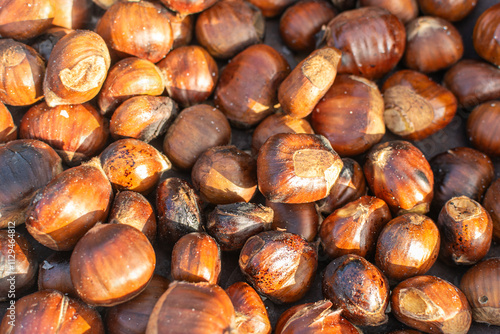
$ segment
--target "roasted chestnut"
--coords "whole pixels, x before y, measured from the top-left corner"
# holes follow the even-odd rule
[[[493,64],[500,67],[500,46],[498,42],[498,31],[500,24],[500,3],[498,3],[485,10],[477,20],[473,32],[473,44],[476,51],[479,56]]]
[[[493,157],[500,156],[500,100],[497,100],[484,103],[476,107],[469,116],[467,120],[467,134],[474,147],[483,152]]]
[[[52,22],[53,26],[58,26],[69,29],[81,29],[85,27],[86,23],[90,20],[91,12],[91,2],[88,0],[52,0],[54,7],[55,11],[54,18]]]
[[[418,0],[419,7],[425,15],[437,16],[452,22],[459,21],[466,17],[477,5],[478,1],[474,0]]]
[[[384,8],[393,14],[400,19],[402,23],[406,24],[417,17],[419,12],[419,8],[416,0],[360,0],[359,2],[361,7],[374,6]]]
[[[493,225],[493,238],[498,241],[500,241],[500,179],[496,179],[490,186],[486,192],[483,202],[484,207],[490,215]]]

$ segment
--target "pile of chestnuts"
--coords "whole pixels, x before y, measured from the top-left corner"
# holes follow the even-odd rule
[[[500,333],[500,2],[482,0],[0,0],[0,334],[67,333],[271,334],[368,333]]]

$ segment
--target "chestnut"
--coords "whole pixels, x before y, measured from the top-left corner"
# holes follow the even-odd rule
[[[364,7],[343,12],[333,18],[327,25],[327,37],[326,44],[342,51],[342,58],[338,68],[338,73],[349,73],[362,76],[368,79],[379,79],[393,69],[402,57],[405,49],[406,39],[406,34],[404,26],[398,18],[385,9],[377,7]]]
[[[172,51],[162,60],[157,64],[164,76],[165,80],[165,86],[169,96],[181,105],[185,107],[200,103],[204,101],[212,94],[218,79],[218,68],[215,61],[206,50],[198,46],[182,46]]]
[[[158,214],[158,233],[160,243],[173,246],[182,236],[192,232],[202,232],[204,229],[204,218],[202,210],[202,203],[200,198],[191,185],[187,181],[174,177],[166,179],[159,184],[156,191],[156,207]]]
[[[383,85],[384,101],[385,106],[384,117],[385,123],[391,132],[405,139],[414,140],[421,140],[433,134],[447,126],[452,120],[456,113],[457,107],[457,101],[453,93],[444,87],[436,83],[424,74],[411,70],[402,70],[391,75]]]
[[[380,141],[385,133],[385,128],[383,116],[384,110],[384,102],[377,85],[373,82],[364,78],[350,75],[339,75],[321,100],[314,108],[311,119],[311,124],[315,132],[324,136],[329,140],[334,150],[342,156],[353,156],[363,153]]]
[[[265,26],[265,21],[260,10],[248,2],[241,0],[219,0],[211,7],[200,14],[197,20],[195,28],[197,41],[214,57],[219,58],[231,58],[249,46],[263,41]]]
[[[498,241],[500,241],[500,179],[496,179],[490,186],[486,192],[485,197],[484,195],[483,205],[486,210],[489,214],[492,220],[493,226],[493,238]]]
[[[364,7],[371,6],[375,6],[383,8],[387,10],[396,16],[404,24],[406,24],[417,17],[419,12],[419,8],[416,0],[360,0],[360,6]]]
[[[459,21],[465,18],[477,5],[478,1],[474,0],[418,0],[419,7],[423,13],[427,15],[440,17],[444,19],[452,22]]]
[[[58,105],[79,104],[87,102],[94,98],[99,92],[105,80],[111,61],[108,49],[103,39],[97,34],[91,31],[85,30],[78,30],[70,33],[59,40],[54,47],[49,58],[43,84],[43,90],[46,104],[52,108]]]
[[[54,18],[52,22],[53,25],[69,29],[81,29],[85,28],[86,23],[90,20],[91,12],[91,2],[88,0],[53,0],[54,7],[55,11]]]
[[[321,225],[319,234],[323,248],[330,258],[336,258],[348,254],[354,254],[363,257],[369,257],[374,256],[376,241],[382,229],[391,219],[390,209],[384,201],[375,197],[369,196],[364,196],[336,210],[325,219]]]
[[[296,66],[280,85],[278,91],[278,99],[284,112],[296,118],[303,118],[309,115],[320,100],[331,87],[335,79],[341,55],[341,53],[338,49],[331,47],[324,47],[313,52]]]
[[[104,40],[113,54],[120,58],[124,58],[130,56],[134,56],[148,60],[153,63],[157,63],[171,50],[173,43],[173,34],[169,19],[166,14],[166,9],[159,4],[147,1],[131,2],[125,2],[119,1],[114,4],[106,11],[97,24],[96,31]]]
[[[48,29],[45,33],[37,37],[30,45],[34,49],[41,55],[43,59],[48,60],[53,49],[55,45],[60,39],[73,31],[72,29],[68,29],[60,27],[53,27]]]
[[[484,103],[475,107],[471,114],[468,117],[466,126],[467,134],[474,147],[490,156],[495,157],[500,156],[500,100],[497,100]]]
[[[456,287],[450,283],[440,278],[432,276],[418,276],[407,279],[396,286],[393,291],[391,297],[391,306],[392,312],[396,318],[404,324],[427,333],[443,333],[464,334],[468,332],[472,320],[470,307],[464,294]]]
[[[99,93],[98,102],[101,114],[106,115],[112,114],[116,107],[131,97],[139,95],[148,95],[157,96],[162,94],[164,90],[164,78],[159,68],[154,64],[148,60],[135,57],[130,57],[121,60],[111,67],[102,88]]]
[[[110,121],[110,130],[111,136],[115,139],[132,138],[144,141],[148,143],[152,140],[164,134],[174,118],[177,114],[178,110],[177,104],[171,98],[163,96],[154,96],[144,95],[129,98],[118,107],[113,114]]]
[[[181,46],[187,45],[191,42],[193,34],[194,20],[194,16],[192,15],[183,16],[169,10],[165,12],[169,20],[171,25],[173,36],[173,44],[172,48],[177,48]]]
[[[498,43],[498,31],[500,24],[500,3],[498,3],[485,10],[477,20],[473,32],[473,44],[476,51],[479,56],[500,68],[500,46]]]
[[[429,206],[433,197],[434,175],[428,162],[425,157],[419,149],[409,142],[405,141],[392,141],[376,145],[368,154],[364,166],[364,173],[368,184],[374,195],[385,201],[390,208],[393,214],[400,215],[409,212],[413,212],[425,214],[429,211]]]
[[[49,145],[37,140],[23,139],[11,141],[0,147],[0,183],[2,186],[0,192],[0,228],[5,228],[14,225],[18,225],[24,223],[28,207],[33,197],[39,189],[43,188],[57,175],[62,172],[62,166],[61,159]]]
[[[146,194],[150,192],[158,183],[162,175],[166,170],[170,169],[171,165],[167,158],[152,146],[142,141],[129,138],[116,141],[109,145],[99,156],[100,162],[105,173],[115,190],[130,190]]]
[[[192,232],[181,237],[175,244],[172,251],[171,270],[171,274],[174,280],[181,280],[195,283],[198,282],[207,282],[211,284],[217,284],[218,282],[221,270],[221,255],[219,246],[215,240],[205,232]]]
[[[337,209],[367,194],[368,189],[366,185],[366,181],[364,175],[363,170],[358,162],[350,158],[342,158],[343,166],[338,178],[332,187],[328,196],[325,198],[317,202],[319,211],[327,216]]]
[[[477,322],[486,323],[491,325],[500,326],[500,305],[499,307],[500,298],[498,293],[500,288],[499,280],[500,274],[500,258],[490,258],[477,264],[468,270],[463,276],[460,283],[460,288],[466,296],[471,307],[473,320]]]
[[[11,38],[21,40],[25,40],[39,35],[48,29],[53,22],[56,12],[54,0],[20,0],[14,1],[4,0],[1,2],[0,21],[0,35],[4,38]]]
[[[380,233],[377,241],[375,259],[375,263],[390,280],[395,281],[400,281],[413,276],[425,274],[430,269],[437,259],[440,246],[441,237],[437,226],[431,219],[423,215],[415,213],[407,213],[393,219],[387,223]]]
[[[19,106],[26,106],[34,103],[43,98],[43,80],[45,72],[45,65],[44,61],[38,53],[31,47],[22,43],[9,39],[0,39],[0,58],[2,61],[0,64],[0,102],[10,105]],[[2,11],[8,10],[3,6]]]
[[[215,209],[208,215],[206,224],[207,232],[214,237],[223,251],[233,251],[241,249],[248,238],[261,232],[270,229],[273,222],[273,209],[259,204],[241,202],[223,205],[217,205]]]
[[[342,310],[340,314],[355,325],[368,326],[377,326],[386,323],[388,319],[385,312],[389,302],[389,295],[390,291],[389,284],[386,278],[379,269],[362,257],[354,254],[348,254],[340,257],[329,263],[324,272],[322,284],[323,296],[331,301],[334,307]]]
[[[57,176],[34,197],[27,212],[26,225],[28,232],[39,242],[45,246],[57,251],[61,250],[65,251],[73,249],[79,240],[97,223],[105,221],[108,214],[113,196],[111,185],[108,180],[97,159],[93,159],[87,164],[68,169]]]
[[[24,115],[20,123],[19,132],[19,137],[26,139],[37,139],[47,143],[58,153],[66,164],[71,165],[76,165],[90,158],[101,151],[105,145],[108,138],[109,132],[108,121],[89,103],[73,105],[60,105],[53,107],[49,107],[44,101],[30,108]]]
[[[183,17],[203,11],[215,4],[218,0],[160,0],[163,5],[169,9],[178,13],[179,16]]]
[[[14,305],[14,309],[6,313],[0,326],[0,333],[24,334],[33,333],[52,333],[56,332],[101,334],[105,333],[104,325],[99,314],[96,310],[77,299],[71,298],[56,290],[42,290],[19,299]]]
[[[0,143],[4,143],[16,139],[18,130],[16,125],[14,122],[12,115],[5,105],[0,101]]]
[[[228,204],[238,202],[249,202],[255,194],[257,188],[256,165],[255,160],[247,153],[238,149],[234,146],[217,146],[208,149],[200,155],[192,169],[191,176],[194,188],[198,191],[202,199],[213,204]]]
[[[337,14],[329,2],[322,0],[302,0],[289,7],[281,16],[279,29],[280,35],[284,43],[292,50],[298,52],[310,52],[315,49],[316,44],[315,35],[321,30],[322,26],[326,24]]]
[[[216,107],[222,111],[233,125],[246,128],[254,126],[273,112],[278,101],[277,96],[277,91],[280,84],[289,73],[289,66],[284,57],[271,47],[260,43],[249,47],[234,57],[221,73],[218,85],[215,90],[214,102]]]
[[[144,290],[152,277],[156,262],[155,251],[144,234],[135,228],[125,224],[101,224],[94,227],[87,232],[74,248],[70,261],[71,280],[80,298],[88,304],[98,306],[113,306],[132,299]]]
[[[57,290],[73,298],[79,298],[71,280],[70,269],[70,262],[71,252],[55,252],[40,263],[38,274],[38,290],[52,289]]]
[[[407,40],[404,58],[405,63],[408,68],[421,72],[433,72],[447,68],[456,63],[463,56],[464,48],[462,38],[457,29],[449,22],[441,18],[429,16],[421,16],[409,22],[407,26]]]
[[[325,198],[329,193],[331,188],[338,178],[343,165],[342,160],[332,148],[327,139],[323,136],[306,134],[286,134],[282,133],[271,136],[260,149],[257,162],[257,178],[260,192],[271,202],[290,203],[304,203],[313,202]]]
[[[316,273],[318,258],[317,251],[306,240],[299,236],[291,233],[279,231],[266,231],[249,238],[242,249],[239,256],[239,267],[251,285],[260,293],[276,303],[288,303],[297,301],[304,296],[309,289]]]
[[[255,6],[260,9],[264,17],[269,18],[274,17],[278,15],[286,9],[287,7],[296,2],[296,0],[249,0],[249,2]]]

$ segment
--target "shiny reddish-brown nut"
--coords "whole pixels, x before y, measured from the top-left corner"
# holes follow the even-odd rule
[[[97,24],[96,31],[106,42],[112,53],[120,58],[132,56],[146,59],[154,63],[160,61],[171,50],[173,43],[173,34],[169,19],[166,13],[166,9],[158,4],[146,1],[135,2],[124,2],[118,1],[106,11]]]
[[[327,24],[336,14],[336,12],[328,1],[320,0],[303,0],[289,7],[281,16],[279,29],[280,35],[283,41],[291,50],[299,52],[310,52],[315,49],[316,44],[315,35],[321,30],[322,26]]]
[[[110,115],[122,103],[133,96],[142,95],[148,95],[157,96],[162,94],[165,88],[164,78],[159,68],[154,64],[148,60],[135,57],[130,57],[121,60],[111,67],[98,97],[98,103],[100,111],[103,115]]]
[[[265,21],[260,10],[248,2],[240,0],[220,0],[213,6],[200,14],[197,20],[195,29],[197,41],[214,57],[219,58],[229,58],[244,50],[248,46],[262,42],[264,36],[265,26]]]
[[[266,206],[270,207],[274,212],[274,216],[271,229],[276,230],[284,231],[302,236],[305,239],[310,242],[314,241],[318,232],[318,230],[323,218],[319,213],[315,202],[294,204],[280,203],[272,202],[266,199]]]
[[[293,4],[297,0],[249,0],[249,2],[261,10],[264,17],[269,18],[274,17],[278,15],[282,12],[289,6]]]
[[[220,109],[234,125],[241,127],[249,127],[254,126],[273,112],[278,102],[277,95],[278,87],[290,71],[288,64],[284,57],[271,47],[263,44],[250,46],[234,57],[221,73],[219,81],[215,91],[214,102],[216,107]]]
[[[490,217],[486,210],[477,202],[464,196],[455,197],[446,202],[439,215],[437,223],[441,236],[441,242],[440,257],[446,261],[458,265],[472,265],[481,260],[488,253],[491,244],[493,224]]]
[[[491,325],[500,326],[500,297],[499,293],[500,289],[500,257],[485,260],[477,264],[468,270],[462,278],[460,284],[460,288],[467,298],[471,307],[473,320],[477,322],[487,323]]]
[[[0,101],[0,143],[8,142],[17,138],[17,127],[14,122],[12,115],[5,105]]]
[[[171,26],[173,34],[173,44],[172,48],[176,48],[182,46],[187,45],[191,42],[193,34],[194,26],[194,16],[192,15],[183,16],[169,10],[168,9],[165,13],[169,19]]]
[[[326,300],[321,300],[317,302],[298,305],[292,307],[282,313],[276,326],[275,334],[332,334],[336,333],[349,334],[359,334],[360,332],[351,323],[341,316],[342,310],[340,309],[332,310],[332,301]]]
[[[401,22],[405,24],[417,17],[419,12],[419,8],[416,0],[360,0],[360,6],[364,7],[371,6],[375,6],[383,8],[387,10],[400,19]]]
[[[101,317],[95,309],[77,299],[73,299],[56,290],[42,290],[29,295],[22,298],[17,301],[13,310],[8,310],[4,317],[0,326],[0,333],[23,334],[50,334],[55,333],[56,328],[58,333],[93,334],[104,334],[105,330]]]
[[[153,248],[144,234],[135,228],[124,224],[102,224],[93,227],[77,244],[71,256],[70,265],[71,280],[80,298],[90,305],[103,306],[112,306],[130,300],[142,292],[152,278],[156,262],[156,256]]]
[[[384,201],[375,197],[369,196],[364,196],[336,210],[325,219],[321,225],[319,234],[323,248],[330,258],[336,258],[348,254],[354,254],[363,257],[371,257],[375,251],[376,241],[382,229],[391,219],[390,209]]]
[[[7,0],[1,0],[0,5],[1,9],[0,14],[0,35],[4,38],[11,38],[21,40],[25,40],[36,36],[47,30],[52,24],[55,14],[55,3],[51,0],[19,0],[15,1]]]
[[[204,229],[204,218],[201,199],[190,184],[186,181],[175,177],[171,177],[166,179],[159,184],[156,191],[156,208],[158,215],[158,233],[160,244],[173,246],[183,235],[193,232],[202,232]]]
[[[77,30],[63,37],[57,42],[52,51],[48,60],[43,86],[45,101],[50,107],[54,107],[58,105],[77,104],[88,102],[98,94],[105,80],[111,61],[109,51],[102,37],[92,31],[84,30]]]
[[[474,147],[490,156],[495,157],[500,156],[500,100],[497,100],[484,103],[474,108],[474,109],[467,119],[467,126],[466,124],[467,135]]]
[[[492,6],[485,10],[477,20],[473,32],[473,44],[477,54],[484,59],[497,66],[500,66],[500,45],[498,32],[500,28],[500,3]]]
[[[152,146],[140,140],[128,138],[116,141],[109,145],[99,156],[102,167],[105,173],[115,190],[130,190],[146,194],[150,192],[158,183],[162,175],[166,170],[170,169],[171,165],[167,158]]]
[[[130,334],[143,334],[146,330],[149,317],[156,303],[163,294],[168,288],[170,282],[165,278],[155,274],[143,292],[142,292],[136,297],[124,303],[113,306],[106,311],[105,323],[108,334],[121,334],[125,333]]]
[[[464,49],[462,38],[458,30],[449,22],[441,18],[428,16],[421,16],[408,23],[407,28],[407,40],[404,61],[407,67],[414,70],[427,73],[436,71],[447,68],[456,63],[462,57]]]
[[[0,230],[0,301],[13,300],[20,297],[24,291],[34,286],[38,265],[35,252],[31,245],[25,237],[15,231],[12,225],[12,228]]]
[[[500,99],[500,68],[482,61],[467,59],[460,61],[449,69],[445,74],[443,80],[444,84],[456,97],[461,106],[465,108],[471,108],[481,103],[496,99]]]
[[[41,263],[40,263],[38,275],[38,290],[52,289],[57,290],[73,298],[78,298],[78,296],[71,280],[70,269],[70,260],[71,252],[54,252]]]
[[[73,105],[61,105],[51,108],[44,101],[30,108],[24,115],[20,123],[19,132],[19,137],[26,139],[36,139],[47,143],[58,153],[66,164],[71,165],[76,165],[91,158],[102,150],[106,143],[109,133],[108,121],[101,116],[97,110],[89,103]]]
[[[53,27],[48,29],[45,33],[37,37],[30,45],[41,55],[43,59],[48,60],[53,49],[55,45],[60,39],[73,31],[72,29],[68,29],[59,27]]]
[[[213,236],[223,251],[235,251],[241,249],[248,238],[259,233],[270,229],[273,222],[273,209],[259,204],[240,202],[231,204],[219,205],[207,216],[206,228],[208,233]]]
[[[114,199],[108,218],[109,223],[125,224],[136,228],[145,234],[149,241],[153,244],[156,238],[157,226],[154,209],[147,199],[139,193],[132,191],[123,191],[118,193]]]
[[[309,289],[316,273],[318,258],[317,251],[306,240],[299,236],[291,233],[279,231],[268,231],[249,238],[240,252],[239,261],[239,267],[251,285],[260,293],[276,303],[287,303],[296,301],[303,297]]]
[[[22,224],[25,220],[26,211],[33,197],[38,190],[44,187],[57,175],[63,170],[62,166],[61,159],[53,149],[49,145],[37,140],[32,140],[25,139],[11,141],[0,147],[0,183],[2,186],[0,189],[0,228],[5,228],[9,226]]]
[[[184,17],[190,14],[201,12],[205,10],[215,4],[218,0],[160,0],[163,5],[169,9],[178,13],[179,16]]]
[[[212,147],[227,145],[231,142],[231,130],[229,122],[223,113],[218,109],[208,105],[200,104],[185,109],[178,115],[168,129],[163,142],[163,151],[173,164],[180,169],[188,170],[192,168],[196,161],[203,152]]]
[[[26,106],[34,103],[43,98],[43,80],[45,72],[45,62],[38,53],[31,47],[22,43],[9,39],[0,39],[0,102],[10,105],[19,106]],[[2,12],[6,9],[2,7]]]
[[[385,128],[383,116],[384,110],[384,101],[376,84],[364,78],[351,75],[339,75],[331,87],[312,111],[311,124],[315,132],[324,136],[329,140],[334,150],[342,156],[351,156],[361,154],[380,141],[385,133]]]
[[[425,274],[430,269],[437,259],[440,247],[440,236],[438,228],[434,222],[426,216],[414,213],[408,213],[395,218],[385,225],[380,234],[376,246],[375,263],[390,280],[395,281],[400,281],[413,276]]]
[[[500,241],[500,179],[496,179],[490,186],[486,192],[483,202],[484,207],[490,215],[493,225],[493,238],[498,241]]]
[[[111,135],[114,139],[133,138],[148,142],[164,134],[174,118],[177,114],[178,110],[177,104],[171,98],[163,96],[153,96],[146,95],[142,96],[137,96],[130,98],[117,107],[110,120],[110,131]]]
[[[364,173],[368,184],[374,195],[385,201],[389,206],[393,214],[398,215],[410,212],[423,213],[427,213],[433,196],[434,177],[431,167],[423,154],[419,149],[409,142],[405,141],[390,141],[376,146],[368,153],[364,167]]]
[[[73,249],[79,240],[96,224],[106,220],[113,197],[111,185],[99,164],[98,160],[94,159],[87,164],[67,169],[56,177],[35,196],[27,212],[26,225],[28,232],[39,242],[45,246],[58,251],[64,251]]]
[[[406,42],[406,34],[404,26],[398,18],[385,9],[377,7],[365,7],[340,13],[330,21],[327,27],[329,36],[326,42],[328,46],[334,46],[342,51],[342,59],[338,69],[338,73],[349,73],[362,76],[371,79],[379,79],[395,67],[403,55]]]
[[[468,332],[472,321],[471,310],[465,295],[456,287],[450,283],[440,278],[432,276],[418,276],[407,279],[396,286],[393,291],[391,297],[391,304],[392,312],[397,319],[406,325],[428,333],[457,334],[464,334]]]
[[[230,286],[225,290],[233,305],[236,313],[235,325],[234,327],[237,332],[243,334],[247,333],[258,334],[271,334],[271,326],[266,308],[261,298],[251,286],[244,282],[236,282]]]
[[[389,130],[405,139],[412,140],[420,140],[429,136],[442,129],[450,123],[455,115],[457,108],[457,101],[453,93],[444,87],[436,83],[424,74],[411,70],[402,70],[395,73],[387,79],[383,86],[384,101],[385,107],[384,116],[385,124]]]
[[[215,240],[205,232],[192,232],[180,238],[173,247],[171,263],[171,274],[174,280],[181,280],[195,283],[200,282],[207,282],[211,284],[217,284],[218,282],[221,270],[221,254],[219,246]]]
[[[369,326],[377,326],[387,322],[388,318],[385,312],[389,302],[389,298],[390,290],[388,280],[379,269],[362,257],[353,254],[349,254],[340,257],[329,263],[325,270],[322,283],[323,296],[331,301],[334,307],[342,310],[342,316],[356,325]]]
[[[191,177],[194,187],[199,193],[203,200],[215,204],[228,204],[238,202],[249,202],[254,195],[257,189],[256,164],[254,159],[247,153],[238,149],[234,146],[217,146],[208,149],[200,155],[192,169]]]
[[[271,202],[288,203],[292,204],[313,202],[325,198],[329,193],[331,188],[338,178],[343,165],[342,160],[332,148],[327,139],[322,136],[306,134],[277,134],[270,137],[260,149],[257,162],[257,178],[260,192]]]
[[[328,196],[325,198],[317,202],[319,211],[325,215],[329,215],[338,208],[342,207],[350,202],[355,200],[362,196],[366,195],[368,190],[363,170],[358,162],[350,158],[343,158],[343,167],[337,180],[332,187]]]
[[[431,205],[434,212],[439,212],[446,202],[453,197],[464,195],[476,201],[480,202],[484,194],[494,177],[494,167],[490,158],[486,155],[474,149],[466,147],[459,147],[447,151],[435,156],[430,162],[435,179],[434,190],[434,198]]]
[[[216,62],[205,49],[199,46],[192,45],[190,46],[182,46],[172,51],[162,60],[157,65],[162,72],[165,79],[165,86],[169,96],[181,105],[185,107],[197,104],[203,102],[212,94],[218,79],[218,68]]]
[[[331,47],[324,47],[314,51],[296,66],[280,85],[278,91],[278,99],[284,112],[296,118],[303,118],[309,115],[317,104],[330,88],[334,82],[337,72],[337,68],[340,61],[341,53],[338,49]]]
[[[475,0],[418,0],[419,7],[424,14],[434,16],[440,17],[447,20],[452,22],[459,21],[466,17],[475,7],[479,1]]]
[[[52,22],[53,25],[69,29],[83,29],[87,23],[91,18],[91,2],[88,0],[52,0],[54,5],[55,13],[54,18]]]

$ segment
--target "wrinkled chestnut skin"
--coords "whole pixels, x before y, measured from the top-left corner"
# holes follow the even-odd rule
[[[260,293],[276,303],[288,303],[296,301],[303,297],[309,289],[316,273],[318,258],[317,252],[306,240],[299,236],[291,233],[278,231],[268,231],[249,238],[240,252],[239,265],[248,282]]]
[[[56,12],[55,5],[51,0],[19,0],[15,1],[3,0],[0,3],[2,9],[0,13],[0,35],[4,38],[11,38],[19,40],[25,40],[36,36],[47,30],[52,24]]]
[[[0,143],[4,143],[13,140],[17,139],[17,127],[14,122],[12,115],[5,105],[0,102]]]
[[[238,333],[259,334],[271,334],[271,327],[266,308],[261,298],[251,286],[244,282],[236,282],[230,286],[225,290],[233,305],[236,313],[235,329]]]
[[[500,67],[500,46],[498,42],[498,31],[500,24],[500,4],[495,4],[483,12],[476,22],[473,33],[473,44],[476,51],[479,56],[493,64]]]
[[[214,101],[216,107],[222,111],[233,125],[246,128],[254,126],[273,112],[278,101],[276,93],[280,84],[288,74],[290,70],[287,61],[274,49],[268,45],[258,44],[249,47],[234,57],[221,73],[218,85],[215,90]]]
[[[311,124],[315,132],[324,136],[330,141],[332,148],[342,156],[353,156],[363,153],[380,141],[385,133],[385,128],[383,116],[384,112],[384,101],[376,84],[369,80],[351,75],[339,75],[331,87],[314,109],[311,119]]]
[[[15,305],[15,327],[9,324],[10,319],[5,315],[0,326],[0,333],[25,334],[33,333],[42,334],[54,334],[56,328],[58,333],[91,334],[104,334],[105,332],[101,317],[97,311],[79,300],[70,298],[58,291],[54,290],[42,290],[24,297],[18,300]]]
[[[476,201],[480,202],[484,193],[494,178],[494,168],[491,159],[486,155],[474,149],[466,147],[458,147],[442,153],[434,157],[430,162],[435,177],[434,194],[434,198],[432,204],[433,211],[439,212],[446,202],[453,197],[464,195]]]
[[[366,195],[368,190],[363,170],[358,162],[350,158],[343,158],[343,167],[337,180],[332,187],[328,196],[325,198],[317,202],[320,212],[327,216],[337,209],[362,196]]]
[[[392,312],[396,318],[404,324],[427,333],[443,334],[464,334],[468,332],[472,321],[471,310],[464,294],[456,287],[450,283],[440,278],[432,276],[418,276],[407,279],[396,286],[393,291],[391,297],[391,304]]]
[[[257,7],[261,10],[264,17],[269,18],[274,17],[278,15],[286,8],[295,2],[297,0],[249,0],[250,3]]]
[[[375,146],[368,154],[364,166],[364,172],[368,185],[375,195],[386,202],[394,215],[400,215],[408,212],[425,213],[429,211],[429,205],[433,197],[434,176],[429,164],[421,151],[408,141],[391,141]]]
[[[416,0],[360,0],[359,2],[361,7],[375,6],[384,8],[400,19],[403,24],[406,24],[410,21],[418,16],[419,8]]]
[[[419,7],[423,13],[427,15],[436,16],[452,22],[459,21],[466,17],[470,12],[474,9],[478,2],[477,0],[418,0]]]
[[[500,156],[500,100],[496,100],[494,101],[486,102],[476,107],[468,117],[466,128],[468,138],[477,149],[493,157],[497,157]]]
[[[371,257],[374,253],[377,239],[382,229],[391,219],[390,209],[384,201],[375,197],[369,196],[364,196],[336,210],[325,219],[321,225],[319,234],[323,248],[330,258],[336,258],[348,254],[354,254],[363,257]]]
[[[400,281],[413,276],[425,274],[430,269],[437,259],[441,240],[438,228],[434,222],[426,216],[414,213],[408,213],[395,218],[385,225],[378,238],[375,257],[375,263],[391,281]]]
[[[202,203],[200,198],[193,188],[188,182],[178,178],[172,177],[164,180],[158,185],[156,193],[156,207],[158,215],[158,232],[160,244],[164,244],[173,246],[183,235],[193,232],[202,232],[204,229],[204,218],[202,210]]]
[[[471,307],[473,320],[477,322],[487,323],[493,325],[500,326],[500,297],[499,293],[500,285],[500,258],[491,258],[478,263],[467,271],[462,278],[460,284],[460,288],[467,298]]]
[[[322,300],[317,302],[298,305],[294,306],[283,312],[277,322],[275,334],[332,334],[336,333],[349,334],[357,334],[361,333],[351,323],[341,316],[342,310],[340,309],[334,310],[330,309],[333,305],[331,301],[327,300]]]
[[[328,46],[336,47],[342,51],[342,59],[338,69],[338,73],[348,73],[362,76],[370,80],[379,79],[395,67],[403,55],[406,42],[406,34],[404,26],[398,18],[386,10],[378,7],[365,7],[340,13],[330,21],[327,27],[330,35],[326,42]]]
[[[55,252],[43,261],[39,266],[38,279],[38,290],[52,289],[57,290],[70,297],[75,298],[79,298],[71,280],[70,269],[70,260],[71,252]]]
[[[168,289],[159,299],[150,315],[146,333],[151,334],[182,334],[186,333],[197,334],[222,334],[229,333],[234,321],[235,315],[235,311],[230,299],[223,289],[216,285],[212,285],[208,283],[195,283],[175,281],[170,284]]]
[[[184,17],[190,14],[201,12],[210,7],[218,1],[216,0],[160,0],[163,5],[169,9],[178,13],[180,17]]]
[[[369,326],[376,326],[387,322],[387,317],[385,311],[389,302],[389,297],[390,289],[387,279],[380,270],[362,257],[353,254],[349,254],[340,257],[334,260],[326,267],[323,278],[323,296],[331,301],[334,307],[342,309],[342,316],[356,325]]]
[[[496,179],[490,186],[486,192],[485,197],[484,195],[483,205],[489,214],[492,220],[493,226],[493,238],[498,241],[500,241],[500,179]]]

